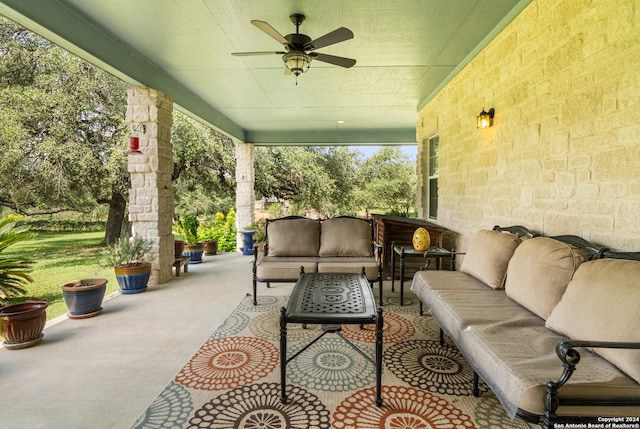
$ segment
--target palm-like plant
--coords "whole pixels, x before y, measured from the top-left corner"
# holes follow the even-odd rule
[[[33,261],[27,258],[19,258],[6,256],[1,252],[13,244],[35,237],[34,233],[29,231],[29,226],[17,223],[14,217],[8,216],[0,220],[0,304],[6,304],[7,299],[27,292],[25,285],[34,281],[28,273],[31,271]]]

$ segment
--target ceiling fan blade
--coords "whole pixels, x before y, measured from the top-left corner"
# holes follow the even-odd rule
[[[347,40],[351,39],[355,36],[352,31],[344,27],[341,27],[305,44],[304,46],[305,50],[313,50],[321,48],[337,43]]]
[[[309,53],[310,56],[319,61],[336,65],[341,67],[348,68],[352,67],[356,64],[356,60],[348,58],[319,53]]]
[[[236,56],[246,56],[265,55],[272,55],[274,54],[279,55],[283,55],[287,52],[281,51],[260,51],[258,52],[239,52],[231,53],[231,55]]]
[[[280,43],[286,46],[289,46],[289,41],[270,25],[266,22],[258,20],[252,20],[251,23],[258,28],[267,34]]]

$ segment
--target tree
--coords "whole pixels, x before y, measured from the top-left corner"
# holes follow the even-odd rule
[[[287,201],[291,204],[294,213],[301,213],[306,209],[314,209],[321,215],[330,215],[332,197],[336,192],[335,178],[331,177],[323,165],[323,156],[320,148],[295,146],[287,147],[272,147],[257,147],[255,154],[255,188],[257,196],[264,197],[273,197]]]
[[[363,186],[359,193],[359,200],[363,201],[367,210],[374,209],[382,209],[392,214],[407,216],[412,215],[415,211],[415,193],[417,177],[415,171],[415,165],[399,148],[391,147],[382,147],[380,151],[363,163],[360,172]]]
[[[219,212],[227,212],[235,206],[235,151],[232,139],[212,129],[207,127],[179,112],[175,112],[173,118],[173,125],[171,133],[174,156],[174,166],[172,178],[174,182],[176,212],[183,214],[213,214]]]
[[[416,181],[415,164],[400,149],[392,147],[384,147],[371,158],[362,161],[360,152],[351,150],[347,147],[257,147],[255,157],[256,194],[260,197],[274,197],[289,201],[294,207],[294,213],[302,213],[306,210],[314,210],[321,216],[333,216],[341,214],[353,214],[374,208],[398,215],[411,215],[415,213],[415,191]]]
[[[5,155],[0,163],[0,205],[26,215],[59,213],[65,211],[76,211],[87,214],[91,212],[101,203],[110,206],[106,241],[119,234],[127,199],[128,181],[125,150],[127,129],[124,114],[126,107],[126,87],[124,83],[6,19],[0,20],[0,145]]]

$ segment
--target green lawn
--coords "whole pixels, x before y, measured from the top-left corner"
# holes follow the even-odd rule
[[[43,300],[48,302],[47,319],[54,318],[68,312],[62,294],[61,285],[69,281],[86,278],[104,278],[108,280],[107,289],[108,294],[118,289],[113,268],[104,268],[99,266],[98,262],[102,248],[100,244],[104,236],[104,232],[66,232],[58,233],[40,232],[34,239],[16,244],[5,250],[5,254],[17,255],[26,252],[28,257],[35,261],[31,275],[35,281],[27,286],[28,294],[12,300],[18,302],[26,300]]]

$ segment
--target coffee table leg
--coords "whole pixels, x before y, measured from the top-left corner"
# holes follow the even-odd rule
[[[378,314],[376,324],[376,397],[375,401],[377,406],[381,407],[383,402],[381,395],[381,381],[382,373],[383,339],[383,312],[381,308],[377,309]]]
[[[282,306],[280,317],[280,358],[281,380],[281,393],[280,402],[284,404],[287,402],[286,387],[286,369],[287,361],[286,352],[287,342],[286,338],[287,334],[287,330],[286,325],[287,325],[286,308]]]
[[[400,256],[400,303],[401,307],[403,305],[404,295],[404,283],[405,267],[404,248]]]

